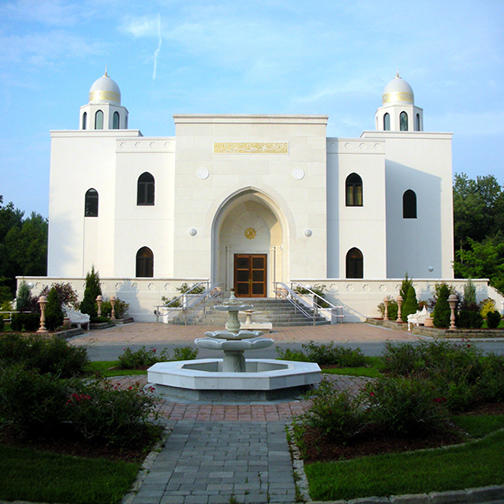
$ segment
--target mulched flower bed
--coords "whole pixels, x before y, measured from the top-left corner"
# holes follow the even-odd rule
[[[390,437],[382,437],[370,438],[357,441],[351,444],[344,445],[336,443],[331,443],[323,438],[316,429],[307,428],[304,434],[303,438],[306,449],[304,459],[305,462],[330,461],[350,459],[363,456],[410,451],[428,448],[436,448],[445,445],[449,445],[459,443],[464,441],[464,435],[458,432],[434,436],[428,438],[422,437],[410,439]]]
[[[96,458],[100,457],[112,460],[120,460],[126,462],[142,462],[153,446],[124,449],[120,450],[116,448],[91,443],[84,440],[76,440],[69,437],[63,437],[56,439],[23,440],[16,437],[6,428],[1,434],[0,439],[0,443],[9,446],[39,450],[68,455],[91,458]]]

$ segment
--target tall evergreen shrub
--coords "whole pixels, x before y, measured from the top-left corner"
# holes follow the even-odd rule
[[[409,278],[408,279],[408,274],[407,271],[401,285],[400,294],[404,303],[406,300],[408,295],[408,291],[410,287],[413,287],[413,279]]]
[[[19,287],[16,298],[16,311],[30,311],[31,307],[31,290],[26,282],[22,281]]]
[[[415,314],[418,309],[418,304],[416,296],[416,292],[413,286],[414,285],[410,285],[408,289],[406,298],[402,308],[402,320],[407,323],[407,316],[410,314]]]
[[[442,328],[448,328],[450,324],[450,318],[451,312],[450,307],[448,302],[448,298],[450,294],[449,286],[443,283],[436,289],[437,293],[437,298],[436,303],[434,309],[434,313],[433,322],[435,327]]]
[[[46,320],[45,322],[48,330],[53,331],[59,327],[63,324],[64,316],[61,305],[57,290],[54,286],[50,290],[47,297],[47,302],[45,316]]]
[[[91,320],[95,319],[97,318],[97,314],[96,297],[102,294],[98,272],[94,271],[94,266],[92,266],[91,272],[88,273],[86,277],[86,283],[83,300],[80,305],[80,310],[82,313],[86,313],[90,315]]]

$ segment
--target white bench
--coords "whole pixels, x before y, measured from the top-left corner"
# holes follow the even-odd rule
[[[430,313],[428,311],[424,305],[423,310],[419,311],[418,311],[414,314],[407,315],[408,331],[411,331],[411,326],[412,324],[418,327],[419,325],[423,325],[425,324],[425,320],[430,317]]]
[[[89,314],[83,313],[79,311],[72,309],[68,307],[64,307],[64,312],[65,310],[66,315],[69,319],[71,324],[75,324],[82,328],[82,324],[87,325],[88,330],[89,328],[90,318]]]

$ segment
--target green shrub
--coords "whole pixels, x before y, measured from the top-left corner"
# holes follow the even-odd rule
[[[407,316],[416,313],[418,307],[418,303],[416,297],[416,292],[413,286],[414,285],[410,285],[407,292],[407,295],[403,304],[401,314],[403,322],[407,322]]]
[[[103,315],[99,316],[98,318],[98,316],[91,318],[91,323],[106,323],[110,322],[110,319],[107,317]]]
[[[490,354],[482,361],[482,369],[476,382],[478,398],[480,401],[493,402],[504,402],[504,356],[499,356],[494,354]]]
[[[4,329],[4,321],[3,317],[0,317],[0,331],[3,331]]]
[[[123,318],[128,312],[129,304],[126,302],[118,298],[116,298],[114,310],[115,312],[115,317],[119,319]],[[111,305],[110,300],[106,300],[102,302],[102,309],[101,311],[103,316],[110,317],[111,315]]]
[[[388,316],[389,320],[395,321],[397,319],[398,309],[397,301],[392,299],[389,299],[388,306]],[[383,302],[378,305],[378,309],[380,312],[383,318],[385,314],[385,305]]]
[[[471,305],[477,308],[476,309],[462,309],[459,313],[457,317],[457,321],[456,326],[462,328],[480,328],[483,324],[483,318],[478,310],[476,305]]]
[[[147,349],[144,345],[139,350],[133,351],[129,347],[125,348],[122,354],[118,358],[121,369],[145,369],[160,361],[165,361],[169,360],[167,350],[164,350],[158,354],[156,348]]]
[[[40,374],[34,370],[26,370],[19,364],[0,368],[0,422],[13,428],[19,436],[34,437],[58,434],[64,420],[65,404],[68,398],[67,387],[64,381],[56,379],[52,375]]]
[[[417,437],[432,433],[446,431],[448,423],[448,411],[445,406],[447,399],[442,396],[438,396],[433,384],[424,380],[397,378],[378,378],[376,381],[367,385],[363,394],[369,403],[367,413],[371,424],[380,432],[407,437]]]
[[[81,312],[89,314],[91,319],[97,318],[97,309],[96,300],[97,296],[102,294],[100,285],[100,281],[98,273],[94,269],[93,265],[91,271],[86,276],[86,283],[83,300],[82,301],[79,308]]]
[[[190,294],[198,294],[203,293],[205,289],[205,285],[194,286],[197,284],[194,284],[190,286],[186,283],[181,284],[181,286],[176,288],[181,294],[182,294],[186,293],[191,290]]]
[[[18,289],[16,297],[16,311],[22,312],[23,311],[30,311],[32,308],[32,297],[30,288],[26,282],[22,281]]]
[[[366,363],[366,359],[359,347],[355,349],[347,347],[336,345],[332,342],[328,344],[317,344],[312,341],[302,345],[304,351],[309,362],[315,362],[321,365],[335,365],[339,367],[355,367],[364,366]]]
[[[399,293],[403,300],[403,302],[405,302],[407,298],[409,288],[414,286],[413,285],[413,279],[409,278],[408,279],[408,274],[406,271],[404,279],[402,281],[400,291]]]
[[[450,324],[450,318],[451,312],[450,307],[448,302],[448,298],[450,294],[450,288],[445,284],[441,284],[438,290],[438,286],[436,286],[437,298],[434,310],[433,322],[435,327],[442,328],[448,328]]]
[[[488,312],[487,313],[487,324],[488,328],[494,329],[498,327],[501,319],[501,314],[497,311],[490,311]]]
[[[173,355],[171,360],[175,361],[184,360],[192,360],[197,358],[198,353],[198,349],[194,349],[189,346],[184,346],[182,347],[175,347],[173,351]]]
[[[326,308],[330,306],[325,300],[324,302],[325,297],[325,293],[326,285],[315,285],[310,287],[310,290],[301,286],[297,286],[294,290],[296,293],[304,295],[311,295],[311,291],[321,297],[315,297],[314,301],[316,305],[321,308]]]
[[[151,420],[155,418],[157,400],[149,393],[145,393],[139,384],[129,386],[126,390],[122,390],[108,382],[93,382],[89,383],[74,383],[71,392],[67,394],[64,410],[67,418],[71,423],[75,432],[87,441],[125,449],[142,445],[145,441],[154,435],[155,430]]]
[[[276,350],[277,354],[277,358],[283,360],[295,361],[304,362],[309,362],[308,358],[303,351],[299,350],[292,350],[287,348],[283,350],[277,346]]]
[[[298,418],[302,425],[311,427],[317,429],[323,437],[334,442],[347,443],[360,436],[366,427],[365,412],[362,406],[360,398],[354,398],[346,391],[338,391],[332,383],[326,380],[322,380],[317,389],[310,395],[311,403],[311,408]]]
[[[470,278],[464,286],[464,296],[463,303],[466,305],[476,305],[476,289],[474,284]]]
[[[14,331],[22,331],[35,332],[40,326],[40,313],[19,313],[17,314],[12,314],[11,323],[11,329]]]
[[[84,374],[84,369],[88,362],[87,353],[85,348],[71,346],[63,339],[55,336],[48,338],[37,335],[23,336],[16,334],[6,334],[0,337],[0,361],[2,366],[9,366],[17,363],[22,364],[25,368],[35,370],[42,374],[51,373],[64,378]]]
[[[61,307],[61,303],[59,298],[58,293],[55,287],[50,289],[47,298],[47,303],[45,311],[45,325],[49,331],[54,331],[58,328],[62,326],[64,318],[64,314]]]

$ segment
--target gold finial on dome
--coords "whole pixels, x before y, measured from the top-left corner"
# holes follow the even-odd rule
[[[395,78],[400,79],[401,78],[398,69],[396,72]]]
[[[105,70],[104,75],[105,77],[109,77],[107,71],[107,65],[105,65]]]

